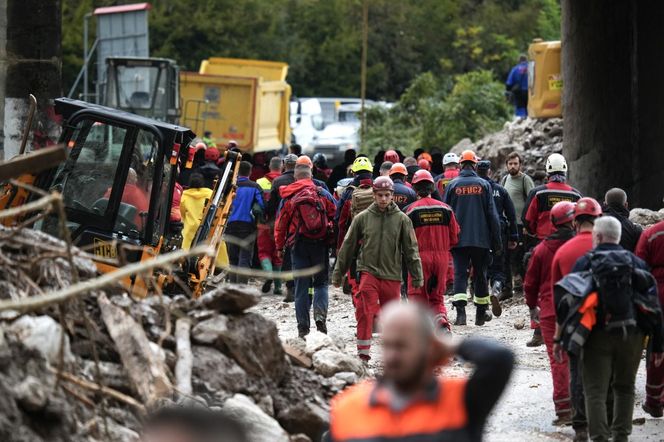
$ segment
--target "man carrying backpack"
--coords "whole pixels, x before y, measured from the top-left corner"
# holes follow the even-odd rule
[[[283,251],[286,247],[290,248],[292,267],[294,271],[321,265],[321,270],[313,276],[313,289],[314,319],[318,332],[327,333],[326,321],[328,306],[328,280],[329,268],[328,249],[332,235],[332,224],[335,208],[332,196],[324,189],[316,185],[312,180],[312,170],[308,165],[302,164],[295,167],[295,182],[280,189],[280,195],[284,201],[275,225],[275,241],[277,250]],[[295,278],[295,306],[299,337],[303,338],[309,333],[311,300],[309,293],[312,276]]]
[[[635,379],[642,352],[644,335],[648,335],[652,341],[652,358],[658,367],[664,358],[664,339],[661,314],[655,281],[642,260],[620,246],[621,223],[613,217],[605,216],[595,221],[592,235],[595,248],[576,262],[573,273],[591,271],[594,290],[583,299],[582,306],[585,310],[594,309],[593,320],[585,321],[585,314],[581,322],[590,329],[584,344],[581,360],[590,440],[595,441],[627,441],[632,429]],[[609,388],[613,391],[614,402],[613,411],[613,422],[608,426],[606,401]]]
[[[411,220],[403,213],[393,201],[393,183],[389,177],[377,177],[373,184],[374,202],[365,210],[355,216],[341,248],[338,253],[338,258],[332,276],[332,282],[336,287],[340,287],[343,275],[350,270],[357,255],[356,271],[360,276],[355,279],[359,281],[358,292],[354,296],[357,324],[357,346],[359,357],[364,361],[369,361],[374,318],[385,304],[400,299],[402,255],[412,278],[411,283],[413,288],[423,287],[422,269],[416,237]]]

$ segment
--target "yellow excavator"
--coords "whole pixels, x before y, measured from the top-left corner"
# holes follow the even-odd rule
[[[57,190],[62,196],[69,231],[73,244],[91,250],[100,272],[110,272],[127,263],[149,260],[159,254],[179,248],[181,241],[181,224],[170,220],[175,187],[181,171],[192,167],[195,149],[191,142],[197,136],[188,128],[73,99],[61,98],[55,100],[55,112],[63,118],[60,142],[65,149],[64,161],[52,165],[41,165],[39,173],[22,175],[18,180],[48,192]],[[207,201],[202,221],[190,247],[206,243],[219,247],[234,196],[241,153],[227,151],[221,175],[215,184],[212,197]],[[121,281],[133,294],[139,296],[165,288],[178,277],[189,285],[194,297],[198,297],[214,273],[215,258],[205,255],[182,262],[179,269],[160,273],[148,278],[136,275]],[[16,207],[37,199],[37,195],[7,181],[0,188],[0,210]],[[57,214],[50,214],[33,225],[38,229],[59,237]],[[0,220],[5,226],[18,225],[30,214]]]

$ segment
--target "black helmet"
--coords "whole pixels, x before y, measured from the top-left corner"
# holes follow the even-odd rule
[[[313,159],[312,161],[315,166],[319,168],[327,168],[326,158],[324,154],[319,152],[319,153],[314,154]]]

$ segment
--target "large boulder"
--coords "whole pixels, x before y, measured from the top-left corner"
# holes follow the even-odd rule
[[[664,220],[664,208],[658,211],[654,211],[647,209],[639,208],[635,208],[630,211],[629,219],[633,222],[640,225],[645,228]]]
[[[284,378],[290,368],[279,337],[276,325],[271,321],[256,313],[247,313],[242,315],[224,316],[216,316],[200,323],[195,326],[192,333],[195,342],[213,346],[234,359],[248,374],[262,378],[268,378],[278,383]]]
[[[234,393],[242,391],[247,388],[247,373],[231,359],[214,348],[202,346],[192,346],[193,361],[192,372],[194,378],[203,382],[212,390],[221,390]]]
[[[296,403],[289,407],[280,411],[277,416],[279,422],[290,434],[304,433],[310,438],[315,441],[320,440],[323,433],[329,427],[329,407],[321,405],[310,400],[303,401]]]
[[[313,355],[313,362],[314,368],[317,372],[326,377],[334,376],[336,373],[345,372],[351,372],[355,373],[359,376],[363,375],[365,370],[363,365],[359,359],[355,357],[341,352],[341,351],[326,348],[320,350]]]
[[[13,322],[8,328],[8,333],[14,337],[17,341],[22,343],[26,347],[37,351],[52,365],[57,365],[59,361],[61,341],[63,333],[62,328],[59,323],[49,316],[31,316],[25,315]],[[68,335],[64,334],[64,343],[63,348],[64,360],[69,362],[74,359],[70,347],[70,343]]]
[[[263,411],[248,397],[240,394],[236,394],[224,402],[222,410],[230,417],[238,421],[244,427],[247,432],[247,439],[253,442],[289,442],[289,434],[280,426],[278,422]]]
[[[256,305],[260,302],[260,294],[257,289],[251,286],[229,284],[225,284],[206,293],[200,298],[200,302],[206,307],[221,313],[235,314],[240,313]]]

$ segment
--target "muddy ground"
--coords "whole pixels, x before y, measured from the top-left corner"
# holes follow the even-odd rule
[[[528,327],[528,310],[521,298],[512,300],[500,318],[495,318],[484,327],[467,326],[454,328],[453,333],[463,336],[475,334],[494,338],[511,347],[517,356],[517,366],[504,395],[489,420],[485,440],[491,442],[514,441],[552,441],[571,440],[573,433],[572,427],[564,428],[551,426],[551,421],[555,418],[552,400],[552,385],[545,346],[533,349],[524,346],[533,332]],[[348,354],[355,354],[355,326],[354,313],[350,298],[331,286],[328,323],[329,335],[344,345]],[[641,404],[644,399],[645,369],[643,362],[639,370],[636,386],[636,402],[634,419],[645,418],[645,423],[635,425],[631,440],[638,441],[664,441],[664,420],[651,418],[641,410]],[[276,322],[282,339],[297,337],[297,332],[293,304],[282,303],[282,296],[266,295],[254,309]],[[380,348],[376,345],[372,349],[372,360],[370,366],[374,373],[380,371]],[[457,363],[445,369],[452,374],[467,372],[469,368]],[[474,312],[471,306],[468,310],[469,325],[474,317]],[[513,325],[518,322],[527,323],[525,328],[518,330]],[[374,342],[379,343],[379,336],[375,337]]]

